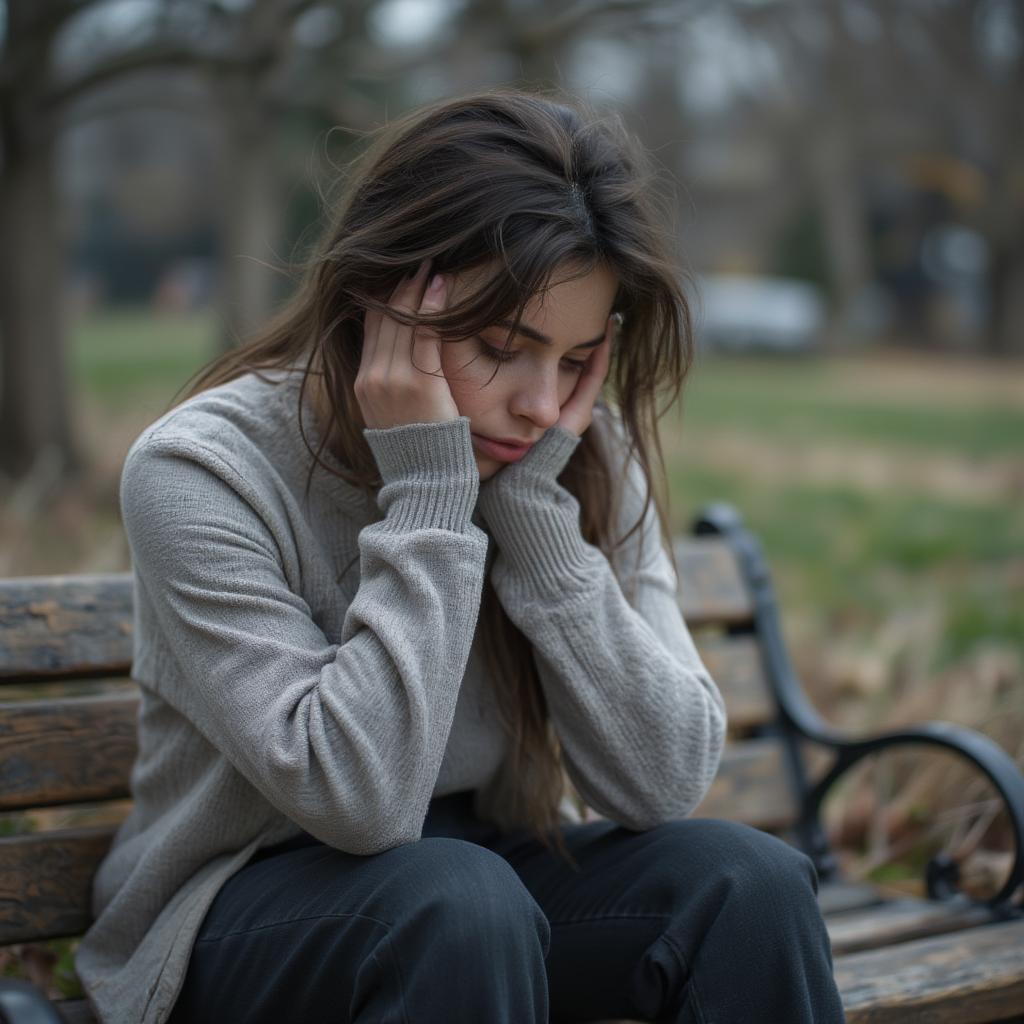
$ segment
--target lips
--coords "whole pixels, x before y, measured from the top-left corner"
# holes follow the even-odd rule
[[[489,438],[479,434],[473,433],[472,438],[475,445],[485,454],[500,461],[509,462],[515,462],[522,458],[533,444],[513,444]]]

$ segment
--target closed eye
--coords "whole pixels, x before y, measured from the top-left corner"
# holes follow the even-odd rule
[[[509,352],[499,349],[487,344],[483,339],[478,337],[484,356],[491,361],[500,364],[511,362],[518,356],[519,351]],[[562,360],[563,367],[568,373],[581,374],[587,364],[587,360],[575,360],[567,358]]]

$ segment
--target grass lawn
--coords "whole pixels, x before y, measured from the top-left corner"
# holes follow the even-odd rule
[[[724,429],[766,432],[781,442],[830,439],[856,444],[986,458],[994,455],[1020,452],[1024,437],[1024,401],[996,377],[1000,369],[941,362],[941,357],[926,354],[898,361],[868,357],[747,358],[699,359],[685,398],[688,428],[700,433]],[[983,377],[959,391],[956,387],[958,373]],[[1024,385],[1024,369],[1016,369],[1017,385]]]
[[[704,500],[719,499],[735,503],[761,540],[778,575],[784,608],[794,617],[816,621],[819,636],[841,625],[864,627],[863,639],[902,606],[928,603],[944,619],[927,665],[937,672],[983,643],[1006,643],[1024,659],[1024,461],[1024,370],[919,357],[863,355],[828,359],[703,358],[688,383],[681,418],[667,416],[663,425],[676,529],[683,529]]]
[[[213,350],[217,339],[217,325],[209,314],[157,317],[145,310],[118,310],[90,316],[80,321],[73,330],[71,354],[73,380],[82,393],[116,413],[134,410],[160,409],[195,370],[204,364]]]

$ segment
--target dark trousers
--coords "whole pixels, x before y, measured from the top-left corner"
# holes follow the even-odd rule
[[[172,1018],[173,1024],[347,1024],[542,1024],[623,1018],[672,1024],[834,1024],[845,1020],[832,973],[831,948],[816,898],[818,880],[811,860],[784,842],[748,826],[715,819],[681,819],[638,833],[604,820],[562,828],[577,870],[525,832],[503,832],[473,817],[471,792],[434,799],[420,840],[369,857],[346,854],[306,836],[262,851],[224,885],[204,920]]]

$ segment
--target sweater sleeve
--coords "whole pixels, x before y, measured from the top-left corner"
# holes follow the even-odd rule
[[[584,801],[598,813],[631,829],[643,830],[690,813],[704,797],[718,769],[725,737],[726,717],[723,699],[700,658],[677,604],[677,577],[661,539],[656,508],[652,502],[638,531],[608,558],[581,536],[578,501],[556,480],[581,438],[556,425],[517,463],[504,468],[481,487],[479,506],[498,547],[491,578],[506,612],[532,644],[552,723],[561,742],[567,774]],[[637,520],[643,507],[645,477],[638,460],[624,457],[617,463],[622,490],[617,536],[622,536]]]
[[[177,708],[272,805],[322,842],[363,856],[418,839],[444,754],[475,629],[488,544],[488,536],[470,521],[480,485],[466,417],[455,420],[364,431],[384,480],[377,499],[384,517],[359,532],[360,583],[347,609],[340,643],[329,642],[302,596],[289,546],[288,519],[278,494],[201,440],[159,432],[130,450],[122,475],[121,504],[138,589],[144,594],[173,663],[146,680]],[[136,639],[136,661],[146,637]]]

